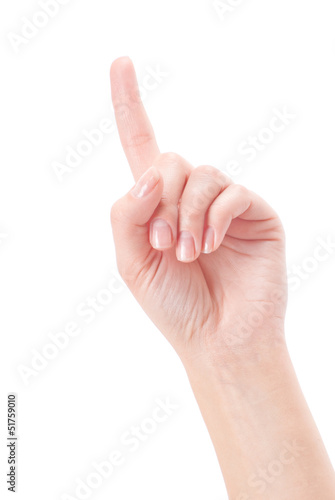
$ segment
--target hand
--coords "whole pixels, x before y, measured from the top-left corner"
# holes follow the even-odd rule
[[[128,57],[115,60],[111,68],[112,97],[120,138],[136,183],[135,187],[113,205],[111,215],[119,271],[125,282],[146,313],[171,343],[184,362],[195,358],[217,363],[242,353],[257,357],[260,350],[282,341],[287,297],[287,287],[285,257],[285,239],[282,225],[275,211],[255,193],[236,183],[212,166],[192,167],[186,160],[174,153],[160,153],[152,128],[140,99],[134,68]]]
[[[207,166],[194,168],[184,159],[173,153],[160,154],[152,129],[140,99],[133,66],[128,57],[114,61],[111,70],[112,97],[121,141],[136,182],[135,187],[113,205],[111,215],[119,272],[144,310],[175,348],[183,363],[217,454],[229,497],[236,499],[263,498],[279,499],[288,498],[303,499],[334,498],[335,484],[333,468],[298,383],[284,339],[284,320],[287,298],[284,232],[280,220],[272,208],[256,194],[234,183],[217,169]],[[276,468],[271,477],[265,476],[274,463]],[[278,478],[278,465],[282,470]]]

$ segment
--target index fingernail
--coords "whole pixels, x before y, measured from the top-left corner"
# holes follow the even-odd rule
[[[134,187],[131,191],[132,195],[137,198],[142,198],[146,196],[151,193],[159,182],[160,176],[158,170],[154,167],[150,167],[138,180]]]

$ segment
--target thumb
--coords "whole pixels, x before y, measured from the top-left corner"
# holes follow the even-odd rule
[[[149,240],[148,223],[161,199],[163,191],[163,180],[157,168],[151,167],[140,177],[134,187],[123,197],[114,203],[111,210],[111,220],[115,245],[118,268],[121,276],[127,282],[137,275],[142,268],[146,261],[148,254],[151,250],[157,252],[152,247]]]

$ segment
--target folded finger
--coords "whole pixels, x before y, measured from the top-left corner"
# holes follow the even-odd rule
[[[159,171],[164,181],[164,188],[161,200],[152,218],[150,225],[150,240],[151,244],[155,249],[160,250],[168,249],[174,245],[177,239],[178,221],[178,205],[188,178],[192,170],[192,166],[182,157],[174,153],[163,153],[157,157],[154,163],[154,167]]]
[[[179,261],[190,262],[196,259],[199,255],[202,249],[202,245],[204,226],[207,210],[219,194],[228,186],[232,183],[231,179],[216,168],[209,166],[200,166],[192,171],[189,178],[182,195],[179,210],[179,216],[178,241],[176,253]]]

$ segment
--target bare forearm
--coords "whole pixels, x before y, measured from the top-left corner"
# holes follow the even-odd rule
[[[315,500],[315,499],[330,500],[335,498],[335,478],[333,469],[315,423],[302,393],[284,342],[282,346],[276,347],[256,356],[238,361],[228,367],[225,363],[220,366],[191,363],[185,365],[194,392],[215,448],[225,481],[230,499],[235,500],[264,499]]]

